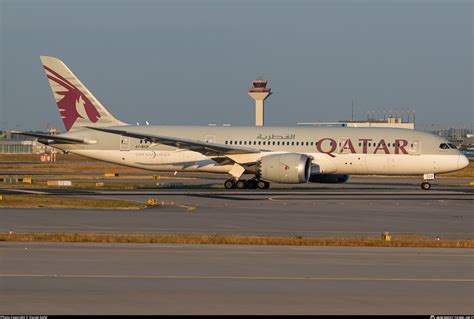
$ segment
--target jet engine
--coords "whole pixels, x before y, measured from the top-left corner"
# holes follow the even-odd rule
[[[346,183],[349,179],[349,175],[335,174],[314,174],[310,176],[309,181],[309,182],[314,183]]]
[[[257,165],[257,173],[263,180],[281,183],[290,183],[294,184],[299,183],[304,183],[308,182],[310,175],[311,163],[312,159],[308,155],[293,153],[285,153],[281,154],[276,154],[268,155],[260,159]]]

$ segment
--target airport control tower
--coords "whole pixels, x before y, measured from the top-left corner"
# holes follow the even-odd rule
[[[264,126],[264,100],[272,94],[271,89],[266,87],[267,81],[260,78],[253,81],[253,87],[249,89],[248,95],[255,100],[256,112],[256,126]]]

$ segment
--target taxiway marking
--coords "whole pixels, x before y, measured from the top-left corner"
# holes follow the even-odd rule
[[[30,277],[51,278],[67,278],[88,279],[92,278],[97,279],[187,279],[210,280],[267,280],[290,281],[399,281],[422,282],[474,282],[474,278],[390,278],[376,277],[372,278],[368,277],[281,277],[249,276],[211,276],[159,275],[100,275],[58,274],[0,274],[1,278],[26,278]]]

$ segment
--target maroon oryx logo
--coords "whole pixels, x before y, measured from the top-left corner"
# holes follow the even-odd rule
[[[88,118],[92,123],[96,123],[101,117],[97,110],[86,96],[77,88],[66,79],[50,68],[46,66],[44,66],[48,78],[61,86],[65,90],[57,89],[54,93],[63,97],[57,102],[61,117],[63,121],[66,129],[68,132],[78,118]]]

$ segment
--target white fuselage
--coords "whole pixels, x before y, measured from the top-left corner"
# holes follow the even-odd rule
[[[327,128],[276,128],[266,127],[262,128],[192,127],[142,127],[136,126],[136,130],[142,132],[157,132],[162,135],[184,137],[226,145],[235,145],[260,149],[260,154],[227,155],[232,161],[223,160],[224,156],[206,156],[201,153],[137,139],[94,131],[67,133],[71,136],[84,137],[96,142],[86,146],[82,146],[63,144],[58,147],[77,154],[109,162],[155,171],[177,171],[229,173],[234,164],[256,161],[270,154],[285,153],[293,153],[304,154],[311,157],[314,164],[318,166],[317,172],[323,174],[340,174],[409,175],[445,173],[461,169],[467,165],[467,159],[456,148],[441,149],[439,145],[449,143],[440,137],[426,133],[403,129]]]
[[[314,158],[324,169],[320,172],[325,174],[374,175],[412,175],[434,173],[445,173],[461,169],[464,162],[463,155],[405,155],[361,154],[341,154],[334,159],[325,154],[315,153],[301,153]],[[72,152],[80,155],[113,163],[160,172],[173,171],[228,173],[234,164],[221,165],[201,154],[195,152],[184,150],[163,151],[141,150],[120,151],[80,150]],[[268,152],[274,154],[284,152]]]

